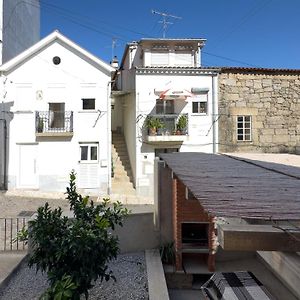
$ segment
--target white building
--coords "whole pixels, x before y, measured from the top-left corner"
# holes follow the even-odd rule
[[[0,64],[4,63],[11,59],[40,40],[40,1],[38,0],[23,1],[17,0],[0,0]]]
[[[180,152],[217,152],[217,142],[218,138],[217,125],[217,89],[217,78],[218,70],[201,67],[201,50],[205,43],[205,39],[142,39],[141,41],[128,44],[125,50],[121,64],[114,95],[115,101],[112,112],[112,130],[124,133],[137,195],[153,195],[153,174],[154,158],[158,153],[179,151]],[[162,126],[154,135],[147,127],[149,117],[159,123],[157,127]],[[181,132],[177,130],[179,120],[186,124]]]
[[[78,176],[77,187],[91,193],[106,193],[110,184],[111,163],[110,144],[110,93],[111,73],[114,69],[57,32],[54,32],[0,67],[3,88],[3,99],[0,117],[6,120],[6,130],[7,136],[6,159],[6,180],[5,184],[9,190],[16,189],[36,189],[40,191],[65,191],[70,171],[74,169]]]

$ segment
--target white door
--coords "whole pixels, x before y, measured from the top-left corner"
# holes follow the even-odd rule
[[[19,174],[18,187],[21,188],[36,188],[38,187],[37,176],[37,145],[20,145],[19,152]]]

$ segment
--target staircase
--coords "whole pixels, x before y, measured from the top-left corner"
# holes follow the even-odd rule
[[[112,156],[114,171],[114,176],[112,179],[112,193],[116,198],[121,194],[123,199],[125,196],[135,196],[136,192],[133,184],[133,180],[131,168],[128,154],[125,140],[123,134],[117,133],[112,133]]]

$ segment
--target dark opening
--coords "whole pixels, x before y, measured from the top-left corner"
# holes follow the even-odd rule
[[[187,244],[193,246],[208,246],[208,228],[209,224],[207,223],[182,223],[182,244]]]

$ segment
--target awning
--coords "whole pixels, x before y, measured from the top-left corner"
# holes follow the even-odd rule
[[[174,99],[182,100],[186,100],[187,97],[192,97],[195,95],[189,91],[185,89],[178,89],[171,88],[161,91],[155,90],[155,94],[157,94],[161,100],[176,100]]]

